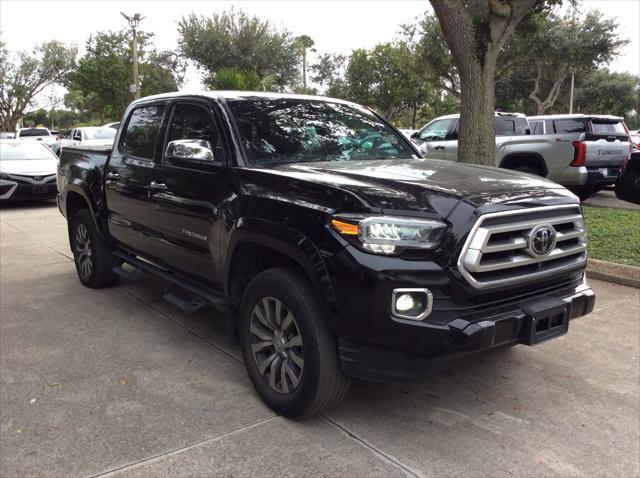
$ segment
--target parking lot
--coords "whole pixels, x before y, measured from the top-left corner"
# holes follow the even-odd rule
[[[53,203],[10,206],[1,210],[0,380],[0,468],[3,476],[297,476],[638,476],[640,472],[640,298],[637,289],[592,280],[597,296],[596,311],[571,323],[568,336],[531,348],[522,346],[480,357],[416,382],[388,385],[357,381],[346,401],[324,416],[294,422],[274,415],[257,397],[241,363],[240,350],[227,344],[224,319],[208,309],[188,316],[161,300],[163,285],[153,278],[124,279],[117,288],[93,290],[80,286],[68,248],[66,224]]]

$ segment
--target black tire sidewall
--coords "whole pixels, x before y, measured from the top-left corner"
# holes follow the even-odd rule
[[[246,367],[253,384],[264,401],[276,412],[285,416],[302,416],[313,402],[317,392],[319,383],[321,362],[320,353],[321,340],[327,340],[327,335],[317,329],[324,326],[318,307],[305,280],[279,268],[261,273],[249,284],[243,298],[240,313],[240,342]],[[291,394],[282,394],[272,390],[259,371],[250,346],[250,335],[249,328],[253,307],[264,297],[274,297],[281,300],[294,317],[303,342],[303,356],[305,363],[301,383]]]
[[[80,280],[84,285],[91,285],[92,281],[95,277],[97,272],[96,261],[96,253],[95,249],[96,245],[94,234],[92,221],[88,211],[84,209],[77,212],[73,219],[70,237],[75,266]],[[91,257],[92,265],[92,271],[90,276],[86,276],[80,267],[78,255],[76,251],[76,241],[77,227],[82,224],[86,227],[91,243],[91,247],[92,253]]]

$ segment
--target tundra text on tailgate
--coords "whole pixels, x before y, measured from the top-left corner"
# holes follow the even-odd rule
[[[577,198],[558,184],[518,172],[421,158],[413,145],[375,113],[354,103],[317,97],[236,92],[218,92],[196,95],[170,94],[140,99],[128,107],[113,146],[64,147],[58,172],[59,208],[68,219],[70,244],[81,283],[96,288],[113,285],[134,268],[160,277],[168,283],[164,298],[188,312],[208,304],[226,312],[230,341],[240,343],[248,373],[260,397],[277,412],[287,416],[315,415],[345,397],[352,377],[391,381],[423,375],[445,360],[496,347],[520,344],[532,345],[567,333],[569,320],[591,312],[595,296],[584,280],[588,238]]]

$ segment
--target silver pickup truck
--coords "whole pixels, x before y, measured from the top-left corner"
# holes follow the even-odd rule
[[[622,118],[610,116],[563,115],[532,117],[527,118],[522,114],[496,112],[496,166],[543,176],[566,187],[583,199],[610,184],[614,184],[620,167],[632,147]],[[459,113],[435,118],[412,137],[426,158],[457,161]]]

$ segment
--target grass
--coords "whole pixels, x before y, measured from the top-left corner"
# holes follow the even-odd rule
[[[583,206],[583,209],[588,231],[589,243],[589,257],[601,260],[640,267],[640,211]]]

